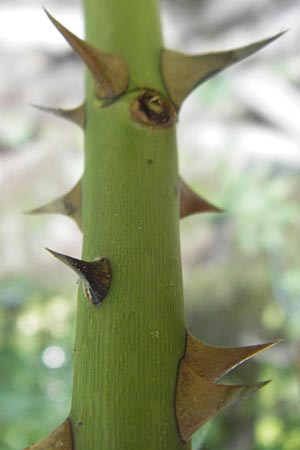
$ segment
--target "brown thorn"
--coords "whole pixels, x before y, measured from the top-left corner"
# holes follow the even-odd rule
[[[66,450],[73,450],[73,444],[72,431],[70,419],[66,419],[66,421],[55,429],[51,434],[29,447],[23,450],[51,450],[55,449]]]
[[[95,306],[101,304],[106,296],[110,287],[112,278],[112,271],[109,259],[104,257],[91,261],[80,260],[54,251],[46,247],[46,250],[77,273],[84,285],[84,293],[90,303]]]
[[[188,55],[177,52],[164,49],[161,55],[161,64],[163,76],[166,88],[174,105],[179,109],[185,99],[190,93],[195,88],[201,83],[222,70],[239,61],[240,61],[261,49],[283,35],[287,31],[283,31],[269,38],[255,42],[249,45],[235,49],[225,51],[196,55]]]
[[[252,385],[235,385],[233,386],[214,384],[195,373],[184,359],[180,363],[179,373],[176,391],[176,413],[177,423],[181,438],[186,443],[196,431],[209,420],[215,416],[222,409],[238,400],[243,399],[269,383],[269,381],[259,383]]]
[[[230,371],[245,361],[251,358],[257,354],[273,346],[282,341],[283,340],[276,340],[262,344],[250,346],[238,347],[218,347],[205,344],[188,333],[187,336],[187,342],[184,360],[193,370],[198,375],[210,381],[216,381]]]
[[[180,208],[180,219],[190,215],[197,213],[212,212],[216,213],[220,213],[225,211],[217,207],[210,203],[202,197],[197,194],[186,184],[182,178],[180,178],[179,181]]]
[[[78,125],[82,128],[85,128],[86,120],[86,116],[85,105],[83,102],[83,104],[78,106],[78,107],[71,109],[65,109],[45,107],[39,105],[33,104],[31,106],[41,111],[53,114],[56,116],[66,119]]]
[[[26,212],[26,214],[51,214],[51,213],[67,215],[75,221],[80,229],[82,231],[81,206],[81,179],[74,187],[71,191],[64,195],[59,197],[52,201],[40,207]]]
[[[98,98],[103,99],[112,98],[116,98],[126,91],[129,81],[129,77],[127,64],[120,56],[102,52],[79,38],[72,33],[59,22],[45,9],[44,9],[48,17],[61,34],[62,34],[74,50],[85,63],[90,70],[95,80],[96,85],[95,92]]]

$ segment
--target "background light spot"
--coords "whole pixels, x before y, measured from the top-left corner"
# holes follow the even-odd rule
[[[48,367],[53,369],[61,367],[64,363],[66,359],[65,351],[61,348],[56,346],[49,346],[43,351],[42,358],[44,364]]]

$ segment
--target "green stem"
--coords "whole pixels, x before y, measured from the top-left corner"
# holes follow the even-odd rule
[[[83,258],[90,260],[103,255],[110,259],[113,272],[112,286],[102,305],[97,307],[88,305],[80,288],[78,299],[73,396],[71,415],[76,450],[175,450],[190,449],[189,445],[182,444],[177,430],[175,414],[175,395],[178,364],[184,352],[185,332],[179,238],[179,225],[177,185],[178,175],[175,128],[153,130],[132,120],[129,113],[130,104],[137,94],[126,94],[108,107],[101,108],[95,98],[92,80],[87,76],[87,125],[85,133],[85,168],[82,199],[84,239],[83,246]],[[164,91],[159,66],[159,56],[162,45],[156,0],[84,0],[87,41],[100,49],[121,54],[129,65],[131,85],[143,85]]]

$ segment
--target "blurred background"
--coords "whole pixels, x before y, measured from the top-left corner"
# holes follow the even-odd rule
[[[201,430],[193,440],[193,450],[300,450],[300,254],[299,250],[300,206],[300,3],[296,0],[166,0],[161,3],[165,41],[169,48],[195,53],[237,47],[289,28],[288,33],[258,54],[222,73],[196,90],[186,101],[180,113],[178,134],[181,175],[195,190],[226,210],[225,214],[192,216],[181,221],[182,252],[187,320],[191,332],[202,340],[215,345],[249,345],[283,337],[284,342],[236,370],[226,381],[236,383],[252,383],[258,380],[273,379],[272,383],[252,398],[227,410]],[[42,6],[46,7],[63,23],[78,35],[84,36],[80,1],[2,0],[0,4],[0,174],[1,215],[0,220],[0,349],[1,353],[0,404],[0,450],[21,449],[48,433],[67,416],[70,407],[76,290],[76,276],[43,250],[45,246],[69,255],[80,256],[81,234],[70,219],[60,216],[29,216],[21,213],[39,206],[71,189],[82,173],[82,133],[75,126],[31,108],[30,103],[65,108],[77,106],[82,101],[84,89],[83,66],[43,13]]]

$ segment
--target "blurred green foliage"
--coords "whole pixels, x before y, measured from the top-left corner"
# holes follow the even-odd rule
[[[1,407],[0,414],[0,446],[1,450],[21,449],[46,434],[67,416],[70,403],[71,387],[72,357],[74,306],[71,301],[55,291],[46,290],[38,286],[38,281],[19,278],[2,281],[0,292],[0,333],[1,367],[0,392]]]

